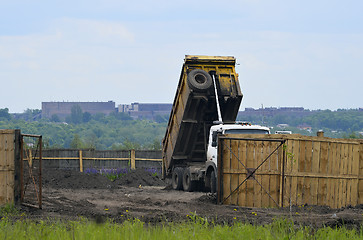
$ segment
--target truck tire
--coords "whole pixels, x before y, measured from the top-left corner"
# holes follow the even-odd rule
[[[203,70],[199,69],[193,69],[188,75],[187,79],[189,87],[196,91],[205,91],[209,89],[212,85],[213,84],[211,75],[210,74]]]
[[[179,167],[178,167],[174,169],[172,175],[172,186],[174,190],[181,190],[183,186],[183,169]]]
[[[216,175],[214,171],[212,171],[211,174],[211,180],[210,184],[211,188],[210,186],[211,193],[216,193],[217,188],[217,184]]]
[[[186,168],[183,175],[183,187],[184,191],[186,191],[191,192],[195,190],[196,182],[191,180],[191,176],[190,169],[188,168]]]

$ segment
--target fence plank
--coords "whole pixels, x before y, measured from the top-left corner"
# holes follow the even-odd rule
[[[319,172],[320,152],[320,143],[319,141],[315,141],[313,142],[312,157],[312,173],[317,173]],[[317,178],[312,178],[311,181],[311,202],[309,202],[309,204],[316,205],[318,204],[318,195],[319,183],[319,179]]]
[[[261,207],[262,205],[262,187],[257,183],[259,182],[262,186],[262,176],[259,174],[261,173],[263,168],[267,163],[265,162],[256,172],[255,177],[256,175],[256,180],[254,185],[256,197],[255,204],[256,207]],[[262,142],[260,141],[256,141],[255,144],[255,157],[256,167],[260,165],[264,159],[262,159]]]
[[[254,182],[255,180],[251,177],[246,181],[247,187],[246,191],[247,205],[250,206],[254,206]],[[253,141],[247,141],[247,168],[253,168],[255,167],[254,160],[254,146]]]
[[[277,164],[276,168],[279,175],[275,180],[275,182],[271,185],[276,186],[277,191],[276,193],[278,201],[278,203],[280,207],[284,206],[284,195],[285,191],[283,186],[284,186],[286,180],[285,173],[286,158],[285,147],[285,142],[281,147],[280,146],[275,154],[277,158],[276,163]],[[277,142],[273,144],[275,145],[273,149],[275,149],[279,146]]]
[[[296,174],[297,172],[298,174],[299,166],[299,161],[300,145],[300,141],[298,140],[293,140],[292,143],[292,157],[291,161],[292,167],[292,173],[293,177],[291,179],[291,204],[293,205],[297,205],[298,203],[298,198],[300,198],[302,191],[301,186],[299,189],[298,179],[299,181],[301,177],[297,177]]]
[[[349,146],[348,144],[344,144],[344,151],[343,170],[343,174],[346,175],[347,175],[349,171],[348,169],[349,163],[348,159],[349,153]],[[347,191],[348,185],[346,180],[343,180],[342,187],[342,194],[341,207],[346,205],[348,197],[347,196]]]
[[[231,165],[231,169],[235,171],[239,170],[238,169],[239,161],[238,153],[239,155],[238,146],[238,142],[235,140],[231,140],[231,149],[232,151],[230,153]],[[238,174],[232,174],[231,177],[231,190],[234,191],[238,186]],[[239,204],[238,203],[238,192],[235,192],[231,197],[231,203],[235,205]]]
[[[363,204],[363,141],[360,141],[359,154],[359,174],[358,191],[358,204]]]
[[[247,149],[246,151],[247,146],[247,142],[245,141],[239,141],[239,155],[241,163],[239,165],[239,170],[245,173],[246,171],[245,167],[247,163]],[[244,184],[240,186],[239,193],[238,201],[240,206],[248,206],[247,203],[247,195],[246,197],[247,191],[247,185],[245,182]],[[243,182],[247,176],[246,174],[239,174],[239,184]]]
[[[320,147],[320,151],[319,172],[322,176],[323,175],[327,174],[328,158],[329,143],[327,142],[321,142]],[[327,199],[327,190],[328,192],[327,185],[327,179],[323,178],[319,178],[319,182],[318,199],[318,205],[326,205],[328,204]]]
[[[0,171],[0,205],[6,204],[7,202],[7,189],[6,185],[7,181],[7,171]]]
[[[15,170],[15,146],[14,142],[15,138],[15,130],[0,130],[0,205],[7,203],[14,203],[14,198],[15,176],[14,178]]]
[[[340,175],[341,171],[341,166],[342,162],[341,160],[342,144],[340,143],[336,143],[336,156],[335,167],[333,173]],[[335,191],[334,191],[336,195],[334,199],[334,208],[339,208],[340,196],[341,192],[340,185],[340,180],[342,179],[335,179]]]
[[[231,178],[230,174],[224,174],[227,171],[231,168],[230,161],[231,161],[230,156],[230,152],[227,147],[226,149],[224,146],[223,150],[223,192],[224,194],[223,199],[227,198],[227,197],[231,192],[231,188],[230,184],[231,182]],[[230,148],[230,144],[231,140],[225,140],[224,143],[225,144]],[[231,199],[229,196],[229,198],[225,200],[225,204],[231,204]]]
[[[283,151],[281,146],[275,153],[270,156],[269,163],[269,191],[271,196],[277,203],[281,205],[280,196],[281,167],[283,156],[282,158],[282,153]],[[268,155],[272,153],[278,146],[278,142],[269,142],[268,144],[267,153]],[[275,205],[274,201],[270,198],[269,199],[269,206],[273,206]]]
[[[269,158],[263,166],[262,170],[268,174],[266,174],[262,175],[262,185],[265,190],[269,192],[271,196],[274,194],[274,189],[271,189],[270,186],[271,160]],[[270,152],[270,150],[271,142],[262,142],[262,153],[261,157],[262,159],[266,159],[268,156]],[[262,207],[266,207],[270,206],[269,204],[270,198],[263,190],[262,193],[262,201],[261,203]]]
[[[299,163],[299,167],[298,172],[305,172],[305,161],[306,155],[305,157],[306,149],[306,140],[301,140],[300,142],[299,153],[299,157],[298,159]],[[300,177],[298,180],[298,189],[300,189],[300,195],[297,200],[297,204],[299,205],[303,205],[305,202],[306,192],[305,181],[305,177]]]
[[[355,205],[359,204],[358,198],[358,194],[359,188],[354,187],[358,185],[359,185],[359,145],[354,145],[352,151],[352,164],[351,173],[353,176],[357,176],[357,178],[356,179],[352,179],[351,186],[351,205],[355,206]]]
[[[329,152],[327,169],[327,173],[332,175],[333,173],[333,168],[335,159],[334,146],[335,143],[329,143]],[[327,203],[329,206],[333,206],[334,204],[334,179],[329,178],[327,182],[328,186],[327,195]]]

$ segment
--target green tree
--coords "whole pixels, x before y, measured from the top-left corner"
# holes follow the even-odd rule
[[[41,117],[41,110],[39,109],[29,109],[25,110],[21,117],[22,118],[27,121],[32,121],[39,120]]]
[[[162,148],[161,141],[158,139],[154,139],[154,141],[150,144],[146,146],[147,149],[154,150],[161,150]]]
[[[130,141],[129,139],[125,139],[125,141],[123,143],[123,149],[132,149],[139,150],[141,149],[141,145],[139,143]]]
[[[70,148],[77,149],[83,148],[83,143],[79,135],[77,134],[75,134],[70,144]]]
[[[89,122],[92,118],[91,114],[88,112],[84,112],[83,115],[82,119],[83,123],[85,123]]]
[[[351,132],[349,135],[343,134],[343,138],[350,139],[363,139],[363,136],[360,134],[355,133],[357,132]]]
[[[119,112],[113,112],[115,113],[111,113],[110,116],[112,116],[116,118],[118,120],[132,120],[132,116],[131,118],[127,113]]]
[[[0,119],[4,119],[9,120],[11,119],[11,115],[9,113],[9,109],[7,108],[3,108],[5,109],[0,109]]]
[[[70,119],[72,123],[77,124],[82,123],[83,119],[83,113],[81,107],[79,105],[76,105],[72,106],[71,110],[71,114]]]
[[[155,118],[155,122],[159,123],[168,122],[169,116],[167,115],[160,116],[162,115],[156,115]]]

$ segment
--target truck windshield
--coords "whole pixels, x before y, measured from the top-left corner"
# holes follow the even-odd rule
[[[227,129],[229,130],[225,130],[225,134],[268,134],[270,133],[266,130],[260,129]]]

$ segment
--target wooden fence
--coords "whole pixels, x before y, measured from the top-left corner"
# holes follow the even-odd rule
[[[305,204],[314,205],[325,205],[335,208],[351,205],[363,204],[363,141],[357,140],[334,139],[322,137],[309,137],[298,135],[250,135],[243,138],[237,135],[227,135],[219,137],[218,180],[218,199],[220,203],[252,207],[264,207],[301,205]]]
[[[15,180],[20,178],[20,130],[0,130],[0,206],[7,203],[17,203],[20,199],[20,182]]]
[[[140,168],[156,168],[161,170],[161,165],[162,161],[161,156],[161,151],[145,150],[100,150],[86,149],[82,150],[76,149],[48,149],[43,151],[43,168],[45,169],[49,168],[78,170],[82,172],[88,168],[102,169],[103,168],[109,169],[114,168],[129,168],[133,169]]]

